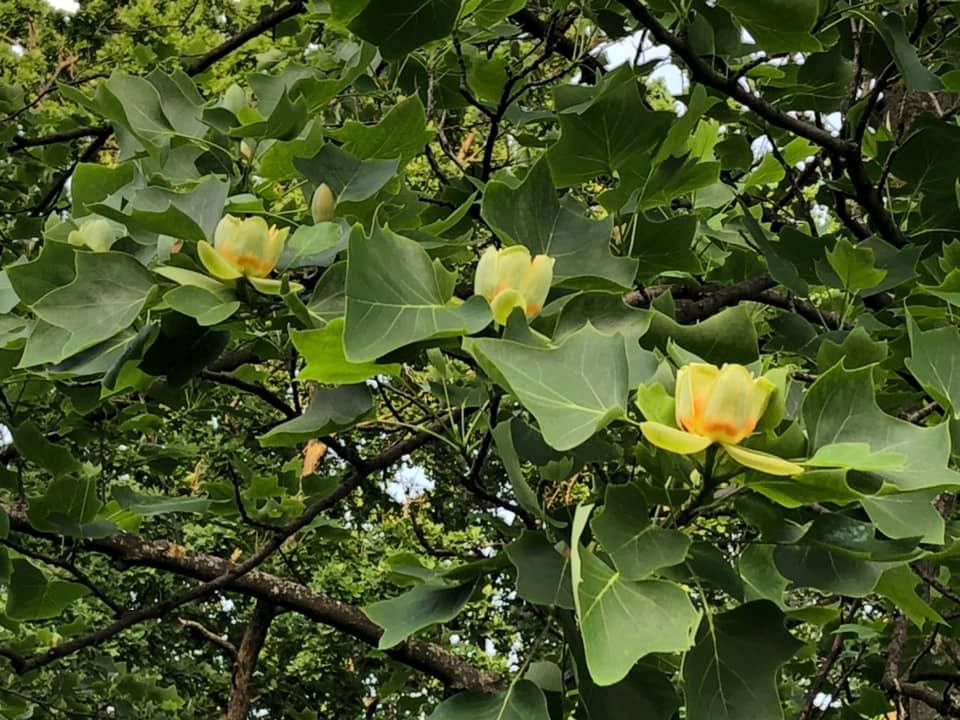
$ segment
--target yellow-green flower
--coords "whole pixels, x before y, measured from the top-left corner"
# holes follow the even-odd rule
[[[783,476],[799,474],[804,471],[800,465],[769,454],[741,447],[740,443],[755,430],[766,409],[775,388],[774,384],[764,377],[755,378],[743,365],[727,364],[720,368],[704,363],[691,363],[678,370],[676,382],[675,413],[676,427],[657,422],[649,421],[641,423],[641,432],[654,445],[679,454],[693,454],[704,450],[714,443],[719,443],[733,460],[744,466],[769,474]]]
[[[540,313],[546,300],[553,278],[554,259],[546,255],[538,255],[532,258],[528,248],[516,245],[498,250],[492,246],[487,248],[482,255],[477,267],[474,286],[475,293],[484,297],[490,305],[495,321],[504,325],[514,308],[521,308],[529,320]]]
[[[116,239],[116,234],[109,221],[101,218],[84,220],[78,229],[70,232],[67,239],[69,244],[77,246],[85,246],[95,252],[105,252],[109,250]]]
[[[221,280],[235,280],[241,277],[254,278],[264,278],[275,268],[283,251],[288,229],[279,230],[274,226],[268,226],[262,217],[256,216],[241,220],[228,214],[217,225],[213,246],[204,241],[198,242],[198,254],[202,263],[211,274]]]
[[[316,189],[313,195],[311,203],[311,213],[315,223],[327,222],[333,220],[336,214],[336,199],[331,188],[325,183],[321,183]]]

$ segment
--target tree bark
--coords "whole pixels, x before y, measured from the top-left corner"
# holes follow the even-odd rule
[[[247,624],[234,666],[231,692],[224,720],[247,720],[253,692],[253,677],[261,650],[266,640],[272,620],[278,614],[278,607],[263,601],[258,601]]]

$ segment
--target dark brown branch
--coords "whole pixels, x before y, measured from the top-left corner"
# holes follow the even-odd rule
[[[235,663],[238,652],[236,646],[227,639],[213,632],[197,621],[182,618],[178,618],[179,623],[192,634],[221,648]]]
[[[305,586],[259,570],[253,570],[227,583],[229,589],[299,613],[310,619],[346,633],[373,647],[377,646],[382,630],[368,619],[360,609],[316,592]],[[126,565],[147,567],[199,580],[208,580],[222,576],[232,565],[229,561],[207,554],[194,552],[165,540],[147,540],[133,534],[118,534],[87,542],[87,549],[110,557]],[[393,658],[437,678],[454,688],[488,690],[498,686],[500,682],[498,675],[477,669],[443,648],[411,637],[388,651]],[[30,525],[22,508],[11,505],[4,505],[10,516],[13,531],[58,541],[56,537],[37,531]],[[24,660],[8,649],[0,647],[0,655],[11,660],[16,669]]]
[[[27,137],[17,136],[11,142],[13,151],[24,148],[44,146],[63,142],[67,142],[85,137],[98,136],[105,132],[110,132],[110,125],[95,126],[83,127],[72,130],[55,133],[31,138]]]
[[[247,720],[252,697],[254,672],[271,624],[278,611],[278,607],[262,601],[258,601],[247,624],[240,647],[235,659],[230,697],[224,720]]]
[[[298,413],[263,385],[244,381],[227,374],[205,370],[200,373],[199,378],[215,383],[233,387],[249,394],[256,396],[291,419],[297,417]]]
[[[291,2],[256,22],[188,65],[185,72],[191,76],[200,74],[251,40],[271,30],[283,22],[305,11],[305,5],[304,0],[292,0]]]
[[[716,71],[679,36],[667,29],[640,0],[619,0],[620,4],[629,10],[635,19],[648,30],[657,42],[670,48],[686,65],[695,80],[734,99],[774,126],[784,129],[843,156],[852,154],[858,151],[856,146],[806,121],[784,113],[766,100],[747,89],[735,78],[726,76]]]
[[[599,77],[605,70],[604,66],[599,60],[588,53],[584,54],[578,53],[574,43],[563,35],[554,39],[554,48],[556,52],[568,60],[578,63],[580,67],[583,81],[588,84],[595,84]],[[545,40],[552,31],[547,23],[530,10],[524,9],[510,16],[510,21],[532,36]]]

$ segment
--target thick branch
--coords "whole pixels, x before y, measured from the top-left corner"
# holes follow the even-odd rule
[[[253,688],[253,677],[260,653],[266,640],[270,625],[278,610],[276,606],[258,600],[247,624],[240,647],[235,660],[230,698],[224,720],[247,720]]]
[[[226,583],[226,588],[299,613],[317,622],[330,626],[350,635],[373,647],[377,646],[382,630],[367,618],[360,609],[311,590],[305,586],[259,570],[253,570]],[[148,540],[132,534],[117,534],[106,538],[88,541],[85,545],[87,549],[110,557],[127,565],[148,567],[186,577],[205,581],[223,576],[233,565],[226,560],[212,555],[194,552],[164,540]],[[387,652],[395,659],[439,679],[452,687],[477,690],[490,689],[499,685],[499,676],[478,669],[441,647],[412,637]],[[55,540],[59,539],[34,529],[28,522],[24,511],[16,506],[4,505],[10,517],[12,531]]]

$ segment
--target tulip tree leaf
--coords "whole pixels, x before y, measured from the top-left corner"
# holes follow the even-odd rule
[[[574,606],[570,576],[569,553],[563,554],[548,541],[543,533],[524,530],[521,537],[506,547],[508,557],[517,570],[517,591],[520,597],[534,604],[572,609]]]
[[[819,0],[720,0],[719,6],[731,12],[745,27],[756,40],[760,47],[770,54],[785,52],[814,52],[822,47],[811,31],[819,14]]]
[[[926,428],[889,416],[880,409],[875,400],[871,367],[848,370],[838,364],[819,377],[804,397],[802,413],[809,438],[811,454],[825,446],[840,443],[867,443],[872,453],[905,455],[906,460],[899,469],[876,469],[871,472],[884,481],[904,491],[960,485],[960,474],[948,469],[950,454],[950,437],[948,423]]]
[[[521,183],[512,185],[503,180],[493,180],[488,183],[481,205],[481,216],[507,244],[523,244],[534,254],[545,254],[555,258],[554,276],[557,281],[589,286],[600,281],[620,287],[630,287],[637,272],[637,260],[613,256],[610,247],[612,224],[611,220],[597,221],[585,217],[579,209],[559,201],[548,163],[542,160],[531,168]]]
[[[102,504],[96,495],[96,486],[94,480],[88,477],[77,478],[59,477],[48,486],[43,496],[30,498],[28,512],[31,525],[39,529],[72,537],[91,538],[105,537],[117,531],[117,527],[112,522],[96,519]]]
[[[664,529],[653,524],[649,517],[645,499],[639,487],[633,484],[608,485],[603,506],[592,518],[591,527],[597,539],[612,558],[615,566],[625,580],[642,580],[659,568],[677,565],[685,559],[691,542],[688,536],[676,530]]]
[[[364,607],[364,613],[375,623],[385,630],[377,645],[381,649],[391,648],[414,633],[433,624],[451,621],[459,614],[469,600],[476,585],[476,580],[458,585],[452,586],[433,581],[418,585],[407,592],[397,597],[377,602]]]
[[[835,593],[851,597],[864,597],[872,592],[884,569],[884,564],[856,558],[824,548],[809,546],[780,546],[775,549],[774,558],[778,571],[796,587],[811,587],[830,593]]]
[[[686,656],[682,667],[688,720],[782,720],[784,716],[776,681],[777,670],[804,645],[784,629],[784,615],[772,602],[761,600],[748,603],[728,612],[704,620],[698,633],[696,645]]]
[[[905,360],[906,366],[925,390],[945,408],[951,409],[954,419],[960,419],[960,333],[953,325],[922,332],[912,316],[907,314],[907,325],[911,349],[911,357]]]
[[[348,28],[358,36],[377,46],[385,59],[401,58],[411,51],[429,42],[447,36],[453,27],[461,6],[461,0],[371,0],[351,22]]]
[[[351,362],[359,363],[373,360],[406,345],[431,338],[475,333],[487,326],[491,319],[489,307],[483,298],[475,297],[461,304],[451,300],[450,288],[442,281],[438,270],[426,252],[417,242],[393,233],[389,229],[377,228],[370,237],[365,237],[360,227],[354,229],[349,242],[346,281],[346,306],[344,340],[345,358]]]
[[[10,619],[22,621],[38,620],[58,617],[71,605],[90,592],[86,586],[76,583],[59,580],[48,580],[40,570],[27,560],[18,558],[12,560],[12,572],[7,593],[6,614]]]
[[[112,489],[112,495],[121,507],[143,516],[149,516],[176,513],[202,513],[207,511],[212,503],[211,499],[194,497],[169,497],[145,494],[123,486],[117,486]]]
[[[748,311],[742,306],[727,309],[695,325],[682,325],[660,311],[650,311],[650,329],[641,339],[641,346],[666,350],[668,341],[672,341],[684,349],[711,363],[720,364],[725,362],[750,363],[757,359],[759,354],[757,333]]]
[[[295,346],[306,362],[298,377],[303,380],[314,380],[325,383],[340,384],[359,383],[378,375],[398,375],[402,367],[398,364],[380,364],[371,362],[355,363],[350,362],[344,357],[343,342],[344,321],[338,317],[321,329],[291,332],[291,338]]]
[[[413,96],[395,105],[378,124],[371,126],[347,118],[342,128],[330,130],[327,134],[343,143],[343,149],[363,159],[390,159],[400,157],[401,164],[405,164],[415,157],[433,137],[433,133],[427,130],[425,110],[422,102],[418,96]]]
[[[556,450],[567,450],[578,446],[615,419],[626,415],[629,368],[622,336],[602,334],[588,324],[555,347],[536,347],[509,340],[479,339],[470,341],[468,347],[481,364],[503,378],[524,406],[536,417],[545,441]]]
[[[588,181],[600,175],[614,175],[615,171],[630,167],[639,157],[667,135],[670,124],[677,121],[672,113],[649,110],[644,103],[634,74],[628,66],[623,66],[607,76],[597,88],[570,85],[557,87],[554,92],[559,115],[561,137],[548,153],[549,163],[557,183],[565,187]]]
[[[613,685],[623,680],[637,661],[650,653],[683,651],[690,647],[700,614],[693,606],[686,592],[678,585],[660,580],[628,581],[579,543],[591,506],[582,506],[577,509],[573,527],[571,564],[577,616],[579,620],[587,667],[593,682],[601,686]]]
[[[338,387],[317,389],[309,406],[302,415],[276,426],[259,438],[262,447],[282,447],[304,443],[319,436],[339,431],[351,427],[372,410],[372,401],[369,390],[363,385],[346,385]]]
[[[67,331],[69,339],[60,352],[61,359],[67,358],[115,335],[131,325],[145,305],[154,285],[152,275],[130,255],[116,252],[99,253],[78,253],[76,257],[76,276],[72,282],[45,295],[32,308],[41,320]]]
[[[934,506],[933,502],[939,494],[937,491],[916,491],[907,493],[897,493],[880,496],[867,496],[860,499],[860,503],[873,524],[886,536],[895,539],[919,537],[923,542],[937,544],[944,543],[945,523],[943,517]]]
[[[548,720],[550,716],[544,694],[538,686],[529,680],[520,680],[504,691],[493,693],[462,693],[442,702],[429,717],[429,720]]]
[[[935,92],[943,89],[943,84],[940,79],[924,65],[920,59],[905,30],[903,17],[896,13],[885,13],[880,19],[876,26],[879,33],[888,47],[899,70],[904,79],[909,90],[919,92]]]
[[[301,173],[316,185],[326,183],[333,191],[338,202],[360,202],[371,198],[393,178],[399,166],[399,158],[371,160],[363,160],[331,143],[326,143],[312,159],[296,158],[293,163]]]
[[[89,209],[103,216],[123,224],[131,232],[161,233],[181,240],[212,241],[217,223],[222,217],[229,190],[229,184],[211,176],[188,191],[181,192],[159,187],[150,187],[138,190],[129,204],[121,209],[102,203],[92,204]]]

